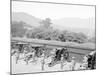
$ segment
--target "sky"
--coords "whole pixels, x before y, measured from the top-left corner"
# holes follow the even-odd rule
[[[42,19],[48,18],[48,17],[52,19],[53,20],[58,19],[71,17],[69,18],[73,17],[71,18],[94,18],[95,16],[95,7],[91,6],[85,6],[73,5],[69,5],[65,4],[67,5],[59,4],[53,4],[41,3],[37,3],[31,2],[33,3],[29,2],[22,2],[12,1],[12,12],[24,12],[36,17]]]

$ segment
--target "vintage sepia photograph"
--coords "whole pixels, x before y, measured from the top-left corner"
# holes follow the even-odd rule
[[[95,5],[84,5],[78,4],[80,5],[75,4],[59,3],[48,2],[44,2],[25,0],[12,0],[11,3],[11,35],[10,33],[11,43],[11,74],[15,75],[16,74],[28,74],[54,72],[61,72],[74,71],[95,70],[96,68],[96,21],[96,15],[95,11],[96,9]]]

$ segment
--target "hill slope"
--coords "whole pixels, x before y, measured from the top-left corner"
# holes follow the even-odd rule
[[[54,28],[62,30],[66,30],[76,32],[81,32],[88,35],[89,36],[93,36],[95,33],[94,34],[95,30],[95,19],[93,18],[81,19],[83,18],[64,18],[60,19],[52,20],[52,24],[53,22],[52,27]],[[38,23],[42,20],[40,19],[35,17],[29,14],[22,12],[13,12],[12,15],[12,21],[22,21],[28,24],[29,25],[24,27],[29,27],[30,28],[35,27],[41,25]]]
[[[22,21],[30,25],[31,26],[39,26],[39,22],[42,21],[40,19],[36,18],[33,16],[23,12],[13,12],[12,15],[12,21]]]

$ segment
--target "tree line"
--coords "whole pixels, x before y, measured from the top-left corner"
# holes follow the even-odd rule
[[[68,42],[66,41],[70,42],[83,43],[90,42],[95,43],[95,36],[91,38],[90,38],[83,33],[82,32],[78,33],[74,32],[70,32],[66,30],[61,30],[63,31],[56,29],[55,30],[52,26],[52,23],[50,18],[47,18],[45,19],[40,22],[39,21],[40,26],[29,29],[25,28],[26,25],[27,27],[27,23],[23,22],[19,21],[21,22],[13,21],[12,20],[11,27],[11,36],[14,37],[23,37],[36,39],[51,40],[55,40],[57,41]]]

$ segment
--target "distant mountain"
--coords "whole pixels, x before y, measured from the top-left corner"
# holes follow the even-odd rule
[[[87,19],[79,18],[61,18],[63,19],[53,20],[53,24],[64,27],[64,28],[69,27],[70,27],[73,28],[71,27],[76,28],[81,28],[94,29],[95,23],[95,18],[85,18]]]
[[[53,28],[62,30],[66,30],[76,32],[84,32],[82,33],[89,35],[87,36],[91,36],[94,35],[95,29],[95,19],[93,18],[81,19],[83,18],[64,18],[60,19],[52,20],[52,24],[53,22],[52,26]],[[29,28],[35,27],[41,25],[38,23],[42,20],[38,18],[36,18],[36,17],[26,13],[22,12],[13,12],[12,15],[12,21],[22,21],[28,24],[28,25],[24,27]]]
[[[54,20],[52,21],[54,25],[53,27],[57,29],[64,30],[66,30],[76,32],[84,32],[82,33],[89,35],[87,36],[91,36],[94,35],[95,29],[95,18],[85,18],[87,19],[79,18],[61,18],[63,19]]]
[[[39,23],[41,21],[41,19],[39,19],[33,16],[23,12],[14,12],[12,13],[12,21],[22,21],[26,23],[29,25],[30,28],[31,26],[39,26]],[[28,26],[27,26],[28,27]]]

